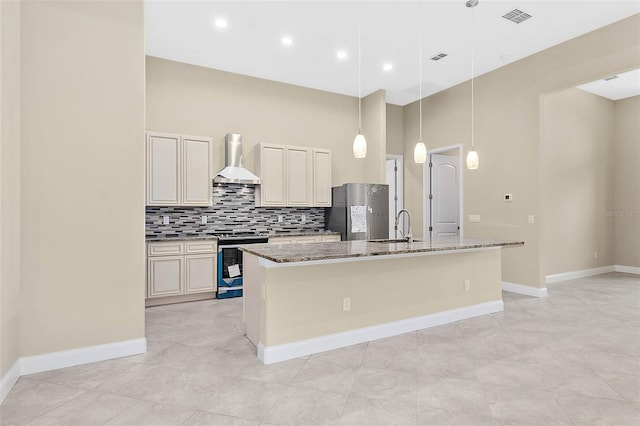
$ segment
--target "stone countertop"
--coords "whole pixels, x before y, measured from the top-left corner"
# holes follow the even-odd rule
[[[146,235],[146,242],[161,242],[178,241],[201,240],[217,239],[218,238],[214,235],[203,233],[180,233],[166,235]],[[324,230],[318,231],[303,231],[281,232],[271,233],[267,236],[270,238],[279,237],[291,237],[315,235],[340,235],[340,232]]]
[[[317,231],[302,231],[282,232],[282,231],[274,233],[269,233],[269,238],[280,237],[293,237],[304,236],[327,235],[339,235],[342,233],[328,230],[319,230]]]
[[[183,241],[210,240],[215,240],[219,239],[215,236],[210,234],[196,233],[177,233],[179,234],[163,235],[146,235],[146,242],[160,242]]]
[[[435,252],[452,252],[458,250],[479,249],[496,247],[519,246],[525,245],[523,241],[494,240],[490,239],[472,239],[468,238],[462,239],[455,237],[447,237],[425,241],[416,241],[409,243],[398,240],[358,241],[327,242],[321,243],[299,244],[256,244],[241,247],[241,250],[276,263],[284,263],[328,260],[360,257]]]

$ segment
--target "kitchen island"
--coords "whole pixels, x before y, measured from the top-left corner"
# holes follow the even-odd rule
[[[258,359],[267,364],[417,330],[503,310],[501,295],[501,248],[521,246],[523,242],[513,241],[448,238],[426,241],[355,241],[303,244],[259,244],[244,247],[244,318],[247,336],[257,347]]]

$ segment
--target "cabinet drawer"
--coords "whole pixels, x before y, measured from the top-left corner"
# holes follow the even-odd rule
[[[341,236],[339,235],[329,235],[325,236],[322,236],[321,239],[322,242],[340,242],[341,240]]]
[[[148,251],[147,252],[148,256],[161,256],[180,255],[184,254],[184,243],[180,242],[164,242],[162,243],[148,243],[147,247]]]
[[[185,245],[185,254],[196,254],[215,253],[216,251],[217,242],[212,240],[208,240],[204,241],[186,242]]]
[[[289,244],[293,243],[293,239],[290,237],[269,237],[268,242],[270,244]]]

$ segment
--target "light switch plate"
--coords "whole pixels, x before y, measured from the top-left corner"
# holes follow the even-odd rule
[[[169,218],[169,216],[163,216],[163,223],[164,225],[168,225],[170,223]]]
[[[207,224],[208,220],[208,217],[206,215],[202,215],[204,216],[201,216],[201,223],[203,224]]]
[[[469,215],[469,222],[472,223],[480,223],[481,219],[480,220],[480,215]]]
[[[535,223],[535,219],[534,215],[528,215],[528,222],[529,224],[533,224]]]

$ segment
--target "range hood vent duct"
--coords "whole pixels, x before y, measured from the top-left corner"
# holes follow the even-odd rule
[[[242,135],[238,134],[227,134],[225,137],[225,167],[214,175],[213,183],[225,183],[248,184],[257,185],[261,183],[261,179],[243,167],[242,162]]]

